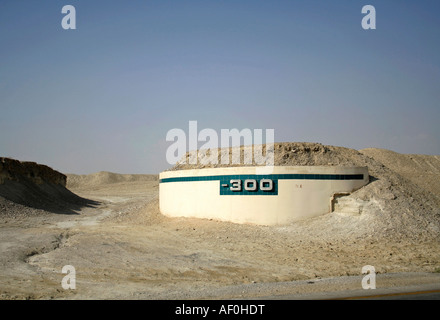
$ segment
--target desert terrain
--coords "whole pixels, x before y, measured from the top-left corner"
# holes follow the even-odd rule
[[[4,164],[0,176],[0,299],[215,299],[280,297],[284,295],[301,295],[330,291],[361,289],[362,266],[373,265],[377,273],[377,287],[387,288],[425,284],[440,284],[440,156],[400,154],[389,150],[373,149],[358,150],[310,143],[280,143],[275,145],[275,165],[354,165],[369,166],[370,183],[348,196],[339,199],[334,211],[315,218],[279,226],[243,225],[204,219],[171,218],[161,215],[158,205],[158,174],[120,174],[103,172],[87,175],[55,175],[38,171],[24,180],[5,173],[8,169]],[[64,276],[62,269],[67,264],[76,269],[76,289],[62,289],[61,282]],[[171,170],[190,168],[185,164],[179,164]]]

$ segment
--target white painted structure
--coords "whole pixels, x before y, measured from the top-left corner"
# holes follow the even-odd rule
[[[172,217],[192,217],[212,219],[240,223],[250,223],[264,225],[272,225],[285,224],[331,212],[334,194],[350,193],[367,184],[369,180],[368,167],[306,166],[275,166],[270,174],[259,175],[261,167],[236,167],[167,171],[160,173],[159,196],[161,214]]]

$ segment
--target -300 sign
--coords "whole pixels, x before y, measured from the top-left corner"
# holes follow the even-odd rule
[[[222,180],[220,187],[220,194],[223,195],[277,195],[277,181],[272,179],[263,178],[261,179],[236,179]]]
[[[237,191],[242,191],[242,188],[247,191],[257,191],[258,189],[262,191],[272,191],[273,189],[273,180],[269,179],[261,179],[259,183],[258,184],[256,179],[245,179],[243,184],[241,179],[231,179],[230,182],[231,186],[229,190],[239,192]]]

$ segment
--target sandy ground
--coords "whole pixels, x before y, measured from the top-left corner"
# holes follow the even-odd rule
[[[341,210],[290,225],[273,227],[236,224],[211,220],[163,217],[158,211],[158,181],[149,176],[125,176],[102,173],[91,177],[69,175],[68,188],[80,196],[95,201],[93,205],[76,210],[76,214],[56,214],[40,210],[37,214],[2,215],[0,221],[0,299],[210,299],[274,297],[285,295],[300,296],[311,293],[344,290],[361,290],[362,266],[373,265],[378,273],[377,287],[381,288],[427,284],[440,284],[440,244],[436,223],[418,213],[414,215],[407,210],[408,206],[399,210],[399,191],[384,196],[388,202],[379,197],[366,197],[363,189],[347,198],[362,206],[362,213],[354,213],[342,205]],[[62,289],[61,282],[65,275],[61,271],[64,265],[73,265],[76,271],[76,289]],[[381,194],[383,179],[376,179],[367,190],[371,194]],[[415,181],[420,177],[411,172]],[[394,216],[399,212],[399,221]]]
[[[394,286],[440,282],[440,274],[436,272],[440,265],[440,244],[435,241],[422,241],[408,246],[407,242],[388,239],[358,239],[354,241],[323,241],[310,235],[293,232],[292,226],[276,227],[252,226],[205,220],[162,217],[157,211],[157,182],[141,183],[121,183],[76,193],[102,203],[95,208],[85,208],[76,216],[50,214],[24,218],[4,219],[0,227],[0,235],[2,272],[0,277],[2,299],[48,299],[57,298],[80,299],[189,299],[222,298],[253,298],[274,295],[357,289],[361,288],[361,268],[365,265],[373,265],[378,273],[419,272],[395,278],[379,285]],[[62,278],[66,275],[60,272],[64,265],[73,265],[76,270],[76,290],[64,290],[61,286]],[[312,282],[335,276],[352,276],[358,279],[342,282],[322,282],[322,286],[310,286]],[[435,279],[421,272],[432,273]]]

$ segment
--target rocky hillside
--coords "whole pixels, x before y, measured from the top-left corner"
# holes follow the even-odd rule
[[[52,212],[72,214],[82,206],[92,204],[92,202],[76,195],[66,188],[66,175],[54,170],[47,166],[33,162],[23,162],[13,159],[1,157],[0,160],[0,214],[18,215],[24,212],[30,212],[27,208],[33,208],[40,209]]]
[[[28,181],[37,184],[49,183],[57,185],[66,186],[66,176],[63,174],[52,169],[46,165],[38,164],[34,162],[21,162],[17,160],[8,158],[0,157],[0,184],[3,184],[7,181],[14,181],[18,182],[23,181]]]

